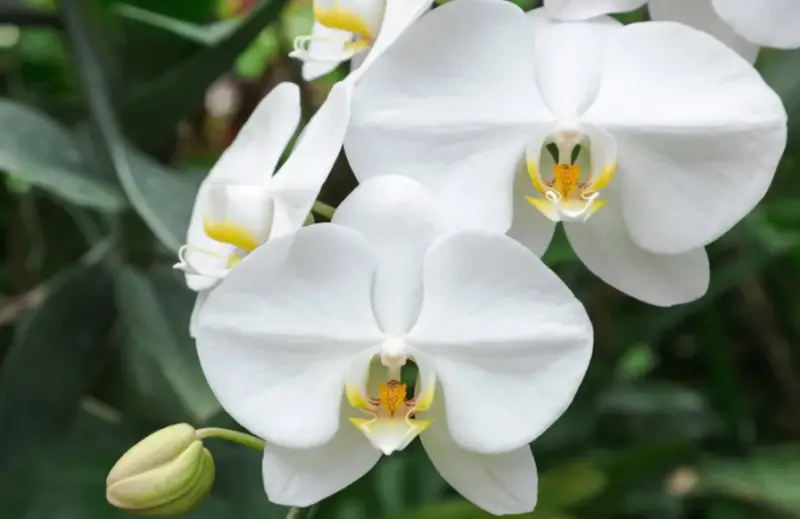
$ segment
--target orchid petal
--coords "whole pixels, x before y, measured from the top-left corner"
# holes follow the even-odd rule
[[[227,265],[228,256],[236,249],[231,245],[215,241],[205,234],[202,213],[206,204],[209,185],[221,181],[231,181],[237,184],[254,184],[265,186],[269,184],[276,165],[293,135],[300,120],[300,104],[299,89],[296,84],[284,82],[275,87],[258,105],[231,145],[222,155],[200,187],[194,205],[187,235],[187,244],[196,249],[207,251],[212,254],[197,254],[195,264],[203,271],[219,270]],[[186,274],[187,285],[194,291],[210,289],[218,280],[207,276]]]
[[[800,24],[800,11],[796,0],[763,0],[759,2],[753,2],[749,0],[713,0],[713,5],[719,16],[740,34],[752,42],[764,46],[788,49],[800,47],[800,32],[798,28]]]
[[[373,289],[373,307],[377,320],[384,332],[394,334],[406,333],[417,317],[421,303],[422,271],[423,258],[430,245],[441,231],[435,200],[421,184],[408,178],[399,176],[384,176],[365,181],[341,204],[334,215],[333,222],[353,229],[364,235],[371,245],[378,262]]]
[[[353,105],[353,114],[346,142],[346,152],[357,178],[361,181],[374,176],[396,174],[412,177],[430,189],[445,212],[457,215],[460,226],[484,228],[505,233],[511,223],[512,211],[511,189],[516,171],[522,159],[528,132],[540,122],[551,117],[537,92],[528,22],[523,12],[512,3],[483,0],[460,0],[439,7],[422,17],[403,34],[360,79]]]
[[[576,21],[589,19],[600,15],[625,12],[634,10],[643,6],[648,0],[545,0],[544,7],[550,17],[557,19],[567,21]]]
[[[194,338],[196,333],[200,311],[206,300],[211,290],[202,290],[197,292],[197,294],[190,318],[189,331],[191,337]]]
[[[267,442],[264,449],[263,466],[263,481],[268,498],[273,503],[286,506],[307,507],[317,503],[355,482],[370,470],[380,459],[382,453],[372,447],[368,439],[347,421],[353,410],[342,405],[342,418],[338,431],[329,442],[321,446],[309,449],[287,449]]]
[[[618,34],[609,50],[598,98],[583,118],[608,131],[618,142],[619,164],[615,180],[623,184],[623,213],[632,238],[639,246],[656,253],[676,254],[699,248],[718,238],[746,215],[761,200],[770,184],[786,144],[786,114],[779,97],[747,62],[713,37],[684,25],[670,22],[651,22],[628,25]]]
[[[333,87],[326,100],[303,130],[292,153],[276,174],[271,187],[275,205],[272,232],[272,237],[280,236],[286,233],[293,232],[302,227],[341,150],[349,121],[351,94],[351,86],[340,82]]]
[[[433,423],[421,436],[421,441],[433,465],[445,480],[464,497],[476,505],[495,515],[520,514],[532,511],[536,505],[537,499],[538,476],[536,467],[530,447],[526,445],[510,452],[498,454],[480,454],[463,449],[450,437],[441,396],[438,396],[430,412],[425,414],[425,419],[432,419]]]
[[[387,49],[391,46],[394,42],[414,21],[427,11],[433,3],[433,0],[386,0],[386,5],[383,20],[377,37],[365,60],[358,69],[362,73]]]
[[[419,319],[407,337],[416,357],[432,366],[446,394],[446,408],[450,432],[456,442],[465,449],[483,453],[501,453],[516,449],[535,439],[562,414],[571,401],[586,371],[592,350],[592,327],[584,308],[559,278],[523,246],[504,236],[476,231],[469,231],[443,237],[432,246],[426,259],[423,274],[424,299]]]
[[[520,168],[515,177],[513,205],[514,205],[512,225],[507,234],[540,257],[545,253],[554,235],[556,224],[541,213],[529,200],[543,197],[541,191],[535,187],[535,183],[540,184],[540,188],[545,189],[540,180],[541,171],[551,171],[555,162],[552,156],[544,147],[547,137],[547,131],[535,133],[528,145],[529,154],[526,158],[526,168]]]
[[[709,262],[705,250],[701,248],[674,255],[656,254],[638,247],[632,240],[625,226],[621,208],[615,199],[584,223],[564,223],[564,229],[575,253],[593,273],[607,283],[630,296],[653,305],[665,307],[690,302],[703,296],[708,289],[710,274]]]
[[[322,445],[332,438],[339,426],[339,408],[347,372],[354,359],[383,340],[371,309],[370,292],[376,264],[368,243],[355,231],[330,224],[318,224],[274,240],[250,254],[212,291],[200,312],[196,329],[197,348],[205,375],[219,401],[232,417],[252,432],[268,441],[284,447],[304,448]]]
[[[610,17],[599,17],[580,22],[560,22],[550,17],[544,9],[537,9],[528,13],[534,45],[536,79],[542,96],[552,112],[560,118],[570,118],[577,117],[586,110],[593,100],[600,86],[600,75],[607,47],[615,35],[624,25]]]
[[[701,30],[715,37],[736,51],[751,63],[756,61],[759,51],[759,46],[747,40],[720,17],[719,10],[714,8],[711,0],[650,0],[647,6],[652,20],[674,21],[682,23]],[[767,12],[760,4],[758,11]]]

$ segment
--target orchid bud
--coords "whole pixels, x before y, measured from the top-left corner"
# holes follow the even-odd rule
[[[157,431],[135,445],[121,457],[111,470],[106,481],[106,496],[109,503],[118,508],[144,515],[164,516],[185,513],[196,507],[210,491],[214,480],[215,470],[212,455],[196,437],[194,428],[187,424],[176,424]]]

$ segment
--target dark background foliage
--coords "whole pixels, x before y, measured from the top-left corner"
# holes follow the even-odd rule
[[[165,425],[185,421],[197,426],[237,427],[219,407],[204,380],[186,327],[194,298],[170,266],[183,239],[197,184],[261,97],[280,80],[299,81],[299,64],[286,57],[294,36],[307,32],[311,22],[311,0],[59,0],[2,0],[0,6],[0,218],[0,518],[6,519],[108,519],[128,516],[104,502],[104,477],[117,458],[138,439]],[[576,261],[561,236],[545,257],[584,301],[596,325],[596,350],[590,370],[574,405],[533,447],[541,472],[539,519],[676,518],[747,519],[800,516],[800,385],[796,360],[800,335],[800,183],[795,177],[800,151],[800,52],[764,51],[758,64],[768,82],[780,93],[792,118],[789,148],[767,199],[749,217],[710,248],[713,270],[711,289],[702,301],[670,309],[652,308],[623,296],[594,278]],[[435,472],[417,443],[404,452],[383,460],[366,478],[323,503],[316,517],[335,519],[479,519],[487,516],[458,497]],[[219,470],[212,495],[187,518],[283,519],[287,511],[267,502],[260,484],[260,456],[246,448],[208,440]],[[355,182],[342,157],[320,198],[335,206]],[[303,88],[305,117],[310,116],[342,71]],[[643,12],[625,16],[629,22],[647,15]]]

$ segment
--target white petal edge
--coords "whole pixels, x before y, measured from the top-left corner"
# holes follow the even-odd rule
[[[407,332],[418,316],[422,295],[422,266],[424,257],[430,245],[443,231],[435,200],[421,184],[409,178],[395,175],[379,177],[367,180],[354,190],[337,208],[332,221],[360,232],[370,243],[377,259],[377,269],[373,287],[373,308],[378,322],[385,333],[398,334]]]
[[[663,21],[674,21],[686,24],[710,34],[730,47],[751,63],[755,62],[759,53],[760,46],[746,39],[723,20],[713,6],[711,0],[650,0],[648,6],[651,19]]]
[[[618,140],[619,165],[614,181],[623,184],[623,212],[633,240],[642,247],[653,252],[672,254],[684,252],[704,246],[718,238],[750,212],[763,197],[771,182],[786,144],[786,114],[780,99],[750,64],[716,39],[698,30],[673,22],[651,22],[629,25],[619,32],[610,48],[598,97],[583,118],[605,129]]]
[[[327,443],[319,447],[308,449],[286,449],[267,442],[265,446],[262,468],[264,486],[269,500],[277,505],[300,507],[308,507],[319,502],[350,485],[366,474],[380,459],[382,453],[372,447],[367,438],[347,420],[349,411],[344,404],[342,408],[342,420],[336,435]]]
[[[324,183],[327,179],[341,150],[349,122],[352,87],[344,82],[338,82],[331,90],[326,100],[310,120],[299,137],[291,154],[275,176],[271,187],[275,206],[272,233],[273,238],[295,231],[302,227]]]
[[[460,226],[506,232],[511,224],[512,212],[511,191],[515,172],[522,159],[528,134],[541,120],[549,120],[551,116],[537,92],[528,22],[524,12],[511,3],[486,0],[460,0],[439,7],[422,17],[403,34],[359,80],[353,106],[353,114],[345,145],[347,156],[359,181],[375,176],[397,174],[414,178],[433,192],[443,210],[459,217]]]
[[[371,308],[370,293],[375,264],[368,242],[355,231],[331,224],[320,224],[301,229],[295,234],[272,240],[249,255],[210,293],[199,314],[196,329],[196,342],[202,367],[211,388],[226,411],[243,426],[267,441],[284,447],[305,448],[322,445],[332,438],[339,426],[339,410],[346,374],[353,360],[383,340]]]
[[[442,402],[443,393],[439,390],[430,413],[425,413],[424,418],[434,420],[433,424],[421,436],[422,443],[433,465],[444,479],[465,498],[483,509],[495,515],[523,514],[532,511],[537,504],[538,478],[537,470],[530,447],[526,445],[510,452],[498,454],[480,454],[463,449],[450,437]]]
[[[648,0],[545,0],[544,7],[550,17],[566,21],[577,21],[584,20],[601,15],[625,12],[637,9],[643,6]]]
[[[273,88],[269,93],[258,105],[238,133],[233,142],[221,156],[209,173],[209,179],[218,180],[233,180],[239,183],[247,183],[262,184],[269,181],[281,156],[295,132],[300,121],[301,112],[299,87],[295,83],[284,82]]]
[[[190,318],[189,331],[190,337],[194,338],[195,337],[198,320],[200,311],[206,300],[211,290],[200,290],[197,294]]]
[[[763,0],[759,3],[746,0],[713,0],[713,6],[721,18],[740,34],[752,42],[764,46],[788,49],[800,47],[800,7],[795,0]]]
[[[412,23],[429,9],[434,0],[385,0],[386,2],[383,21],[378,35],[372,47],[364,60],[353,73],[356,74],[354,81],[387,49],[391,46],[394,42]]]
[[[605,282],[624,293],[648,304],[665,307],[686,303],[700,298],[707,292],[710,278],[709,260],[703,248],[673,255],[655,254],[640,248],[630,238],[617,201],[612,200],[584,223],[564,223],[564,229],[574,251],[588,269]]]
[[[433,244],[426,258],[423,274],[424,299],[419,319],[406,338],[416,354],[433,368],[445,392],[450,433],[458,444],[468,450],[484,453],[508,452],[529,443],[547,429],[566,409],[571,402],[584,376],[592,353],[593,329],[585,310],[566,285],[532,253],[508,237],[479,231],[469,231],[443,237]]]

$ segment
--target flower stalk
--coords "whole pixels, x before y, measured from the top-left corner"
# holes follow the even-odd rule
[[[198,440],[203,440],[209,438],[214,438],[227,440],[250,448],[263,453],[265,442],[259,438],[248,434],[221,428],[212,428],[201,429],[196,431],[195,436]]]

